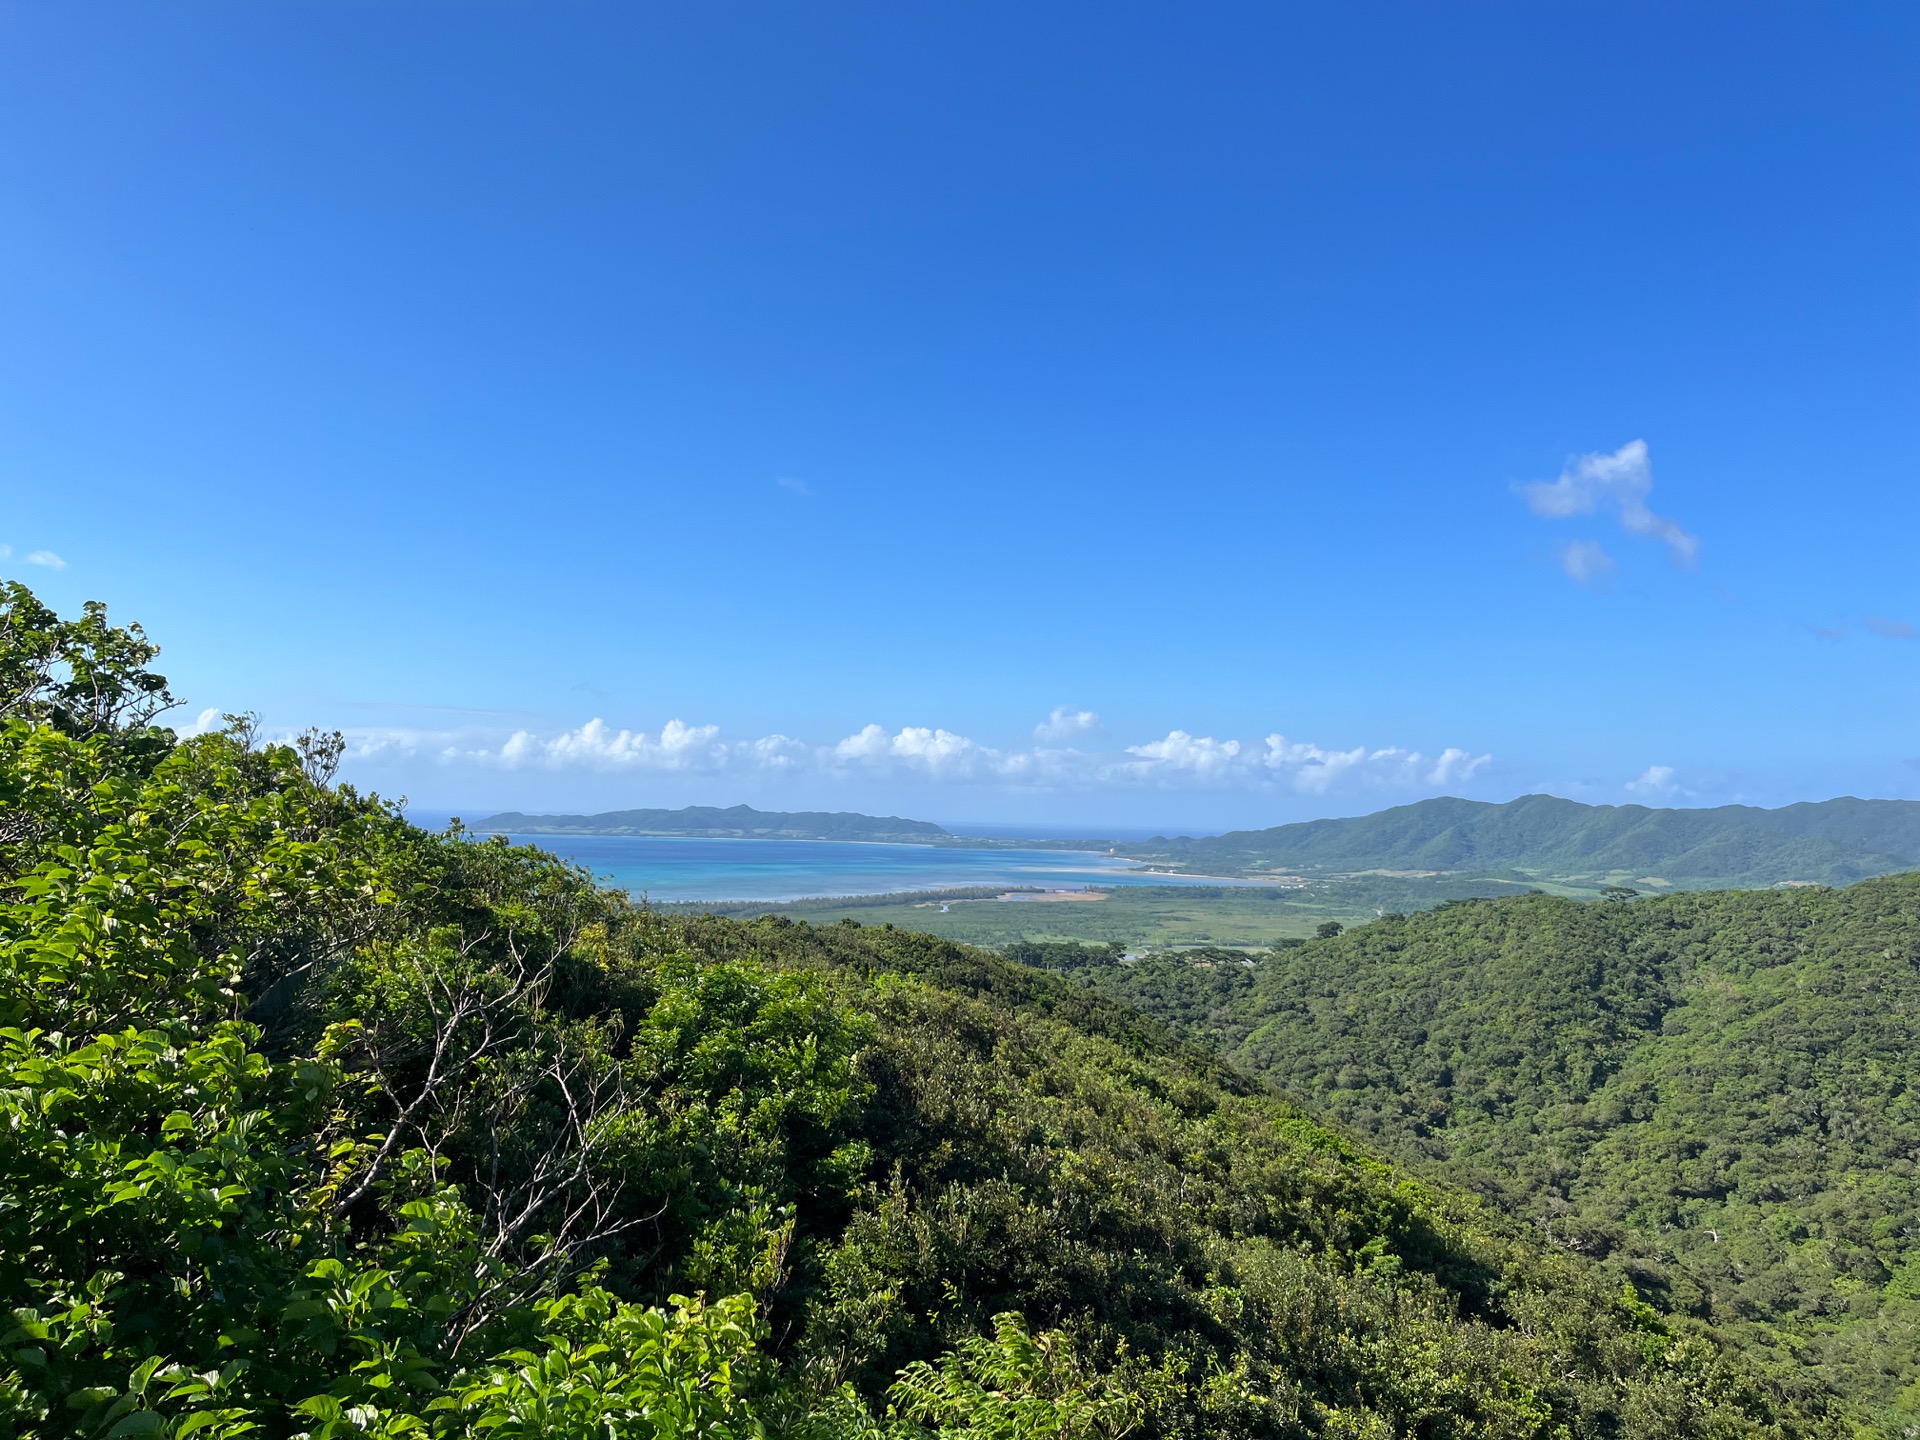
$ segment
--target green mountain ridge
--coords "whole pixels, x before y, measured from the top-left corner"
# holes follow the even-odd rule
[[[1769,810],[1746,806],[1687,809],[1586,805],[1552,796],[1530,795],[1500,805],[1445,796],[1350,819],[1328,819],[1195,839],[1160,840],[1121,848],[1122,854],[1179,862],[1185,869],[1220,872],[1418,870],[1461,872],[1523,871],[1543,878],[1653,878],[1676,886],[1761,886],[1799,882],[1838,884],[1920,866],[1920,801],[1839,799]]]
[[[894,817],[876,817],[850,812],[762,812],[743,804],[725,808],[692,806],[676,809],[633,809],[588,815],[500,813],[479,822],[472,828],[483,833],[637,835],[838,840],[845,841],[929,841],[950,838],[949,832],[937,824]]]

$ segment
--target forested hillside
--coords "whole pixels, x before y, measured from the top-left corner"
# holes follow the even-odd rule
[[[1371,1158],[1149,1021],[1068,981],[932,938],[885,929],[660,917],[534,850],[415,830],[381,802],[330,782],[337,740],[263,745],[246,722],[183,742],[154,724],[168,699],[144,638],[89,614],[63,623],[14,586],[0,615],[0,1302],[0,1429],[33,1436],[1120,1436],[1798,1436],[1846,1432],[1817,1392],[1776,1384],[1702,1325],[1658,1312],[1584,1259]]]
[[[1687,809],[1586,805],[1552,796],[1532,794],[1501,805],[1442,797],[1351,819],[1322,820],[1194,839],[1164,840],[1121,847],[1122,853],[1176,862],[1195,870],[1237,874],[1267,871],[1357,873],[1375,870],[1474,873],[1590,882],[1655,880],[1673,886],[1763,886],[1797,882],[1838,884],[1920,866],[1920,802],[1845,798],[1768,810],[1745,806]]]
[[[1222,952],[1122,966],[1100,950],[1031,957],[1091,977],[1101,990],[1219,1044],[1245,1071],[1270,1079],[1316,1113],[1437,1175],[1469,1185],[1532,1225],[1554,1247],[1611,1260],[1664,1307],[1712,1318],[1775,1363],[1820,1377],[1874,1408],[1891,1434],[1920,1431],[1920,874],[1904,874],[1837,890],[1702,893],[1584,904],[1542,895],[1459,903],[1278,949],[1254,966]]]

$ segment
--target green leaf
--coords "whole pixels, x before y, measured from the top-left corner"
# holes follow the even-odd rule
[[[119,1440],[119,1437],[160,1434],[165,1428],[164,1418],[157,1412],[149,1410],[139,1410],[125,1416],[113,1425],[106,1433],[104,1440]]]

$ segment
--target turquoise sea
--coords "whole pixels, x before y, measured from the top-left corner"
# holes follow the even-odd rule
[[[776,901],[975,886],[1075,888],[1093,885],[1222,883],[1151,874],[1128,862],[1097,853],[1050,850],[945,848],[920,845],[815,841],[623,836],[512,835],[511,841],[536,845],[588,867],[604,881],[655,901]]]

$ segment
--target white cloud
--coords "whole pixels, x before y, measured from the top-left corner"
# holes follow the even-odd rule
[[[514,732],[496,750],[443,747],[442,758],[448,762],[471,761],[507,769],[539,768],[608,771],[642,770],[671,772],[710,771],[727,768],[731,749],[721,741],[718,725],[690,726],[677,719],[667,722],[658,733],[613,728],[598,716],[578,728],[543,737],[525,729]]]
[[[886,730],[878,724],[870,723],[857,733],[842,740],[834,748],[834,757],[846,761],[875,761],[883,759],[890,753],[891,738]]]
[[[832,744],[817,745],[777,732],[757,739],[729,740],[718,726],[669,721],[656,732],[615,727],[597,717],[580,726],[545,735],[525,728],[493,737],[474,731],[367,728],[348,732],[348,760],[382,765],[427,759],[443,766],[506,770],[811,776],[817,779],[902,776],[935,782],[993,784],[1019,789],[1091,789],[1117,787],[1284,789],[1317,796],[1350,789],[1415,792],[1465,785],[1491,762],[1491,756],[1448,746],[1434,758],[1402,747],[1333,749],[1272,734],[1261,745],[1174,729],[1160,739],[1100,752],[1046,744],[1002,750],[942,727],[868,725]],[[1085,731],[1098,721],[1063,707],[1044,725]]]
[[[1492,762],[1491,754],[1474,755],[1458,747],[1447,747],[1436,760],[1429,761],[1421,751],[1388,746],[1370,751],[1364,747],[1335,751],[1307,742],[1295,742],[1280,734],[1267,736],[1261,762],[1267,770],[1299,792],[1321,795],[1348,785],[1372,789],[1412,789],[1463,785]]]
[[[1485,753],[1475,756],[1458,747],[1448,747],[1442,753],[1428,776],[1428,782],[1433,785],[1444,786],[1466,783],[1492,762],[1492,755]]]
[[[1560,551],[1561,568],[1571,578],[1581,585],[1592,587],[1604,585],[1610,578],[1615,568],[1615,561],[1598,542],[1585,540],[1568,542]]]
[[[1676,771],[1671,765],[1651,765],[1635,780],[1627,783],[1625,788],[1633,793],[1659,798],[1671,797],[1681,788],[1675,782]]]
[[[1369,759],[1365,746],[1343,751],[1330,751],[1309,742],[1291,742],[1283,734],[1267,736],[1262,763],[1270,770],[1284,776],[1296,790],[1311,793],[1324,793],[1345,775]]]
[[[998,769],[1005,756],[966,737],[940,728],[908,726],[891,735],[878,724],[869,724],[860,731],[838,742],[830,751],[830,760],[842,767],[856,765],[885,770],[896,766],[921,770],[936,776],[955,778]]]
[[[0,544],[0,562],[11,558],[12,552],[10,545]]]
[[[1241,768],[1237,763],[1244,747],[1236,740],[1219,741],[1211,737],[1196,737],[1184,730],[1175,729],[1162,740],[1126,747],[1126,753],[1137,758],[1132,767],[1137,776],[1161,779],[1170,776],[1189,776],[1204,783],[1228,778]]]
[[[176,735],[183,739],[210,733],[221,728],[224,718],[223,712],[214,706],[202,710],[189,725],[174,727]]]
[[[775,477],[773,484],[803,498],[811,498],[814,493],[810,486],[804,481],[796,477],[786,476]]]
[[[1565,519],[1610,509],[1623,529],[1634,535],[1664,542],[1675,565],[1691,566],[1698,562],[1699,540],[1675,521],[1651,511],[1646,502],[1653,486],[1648,447],[1643,440],[1633,440],[1611,454],[1595,453],[1575,457],[1555,481],[1529,483],[1518,488],[1534,514],[1549,519]]]
[[[922,727],[904,727],[893,739],[891,748],[894,755],[937,769],[950,767],[983,752],[972,740],[945,730]]]
[[[805,743],[778,733],[745,743],[741,752],[755,767],[771,770],[792,770],[802,765],[810,752]]]
[[[57,554],[49,550],[36,550],[23,557],[25,563],[56,570],[63,570],[67,568],[67,562]]]
[[[1033,733],[1036,740],[1043,742],[1056,742],[1095,732],[1102,728],[1099,716],[1090,710],[1075,711],[1066,706],[1057,706],[1051,711],[1047,720],[1036,726]]]
[[[463,737],[454,732],[437,732],[398,728],[357,728],[344,733],[349,744],[344,757],[350,761],[368,761],[375,762],[411,759],[425,753],[432,753],[444,761],[455,757],[484,764],[495,758],[493,751],[484,748],[460,750],[458,746]]]

